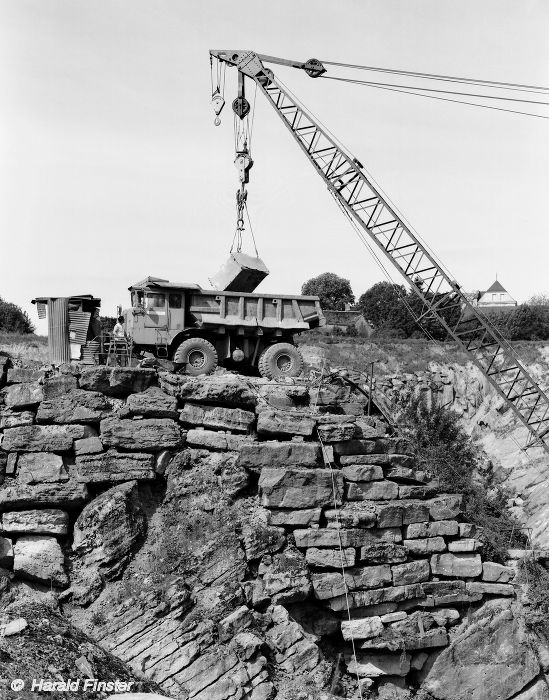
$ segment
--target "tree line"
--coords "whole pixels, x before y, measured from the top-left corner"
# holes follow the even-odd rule
[[[302,287],[302,294],[319,295],[322,308],[329,310],[344,310],[347,305],[351,305],[352,310],[359,311],[371,326],[376,337],[393,338],[425,338],[425,333],[415,319],[423,313],[423,303],[415,293],[402,285],[388,282],[379,282],[373,285],[356,300],[349,280],[341,277],[334,273],[324,273],[305,282]],[[499,311],[479,309],[507,340],[549,340],[549,294],[538,294],[519,306]],[[447,331],[439,324],[430,323],[428,332],[435,340],[445,340]]]

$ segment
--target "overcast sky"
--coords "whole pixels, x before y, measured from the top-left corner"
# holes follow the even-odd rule
[[[37,295],[93,293],[103,299],[103,314],[113,315],[117,302],[127,306],[129,284],[150,275],[205,285],[227,256],[235,226],[234,197],[238,178],[234,167],[232,102],[236,88],[236,70],[227,70],[226,106],[219,129],[213,126],[208,48],[252,49],[262,53],[300,60],[311,58],[549,86],[549,3],[537,0],[318,0],[313,3],[295,0],[201,0],[0,0],[0,211],[1,241],[0,296],[24,306],[37,321],[30,299]],[[549,246],[546,220],[549,154],[549,121],[478,109],[307,77],[301,70],[274,67],[281,78],[359,158],[467,290],[487,288],[497,277],[519,301],[548,288],[547,270]],[[258,94],[253,145],[255,162],[249,187],[249,205],[260,254],[272,273],[259,289],[296,294],[305,280],[327,270],[349,278],[357,297],[382,276],[272,108]]]

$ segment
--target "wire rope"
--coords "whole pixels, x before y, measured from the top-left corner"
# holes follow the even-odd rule
[[[458,96],[475,97],[486,99],[507,101],[548,106],[549,102],[519,98],[508,97],[478,93],[461,92],[452,90],[445,90],[413,85],[405,85],[372,81],[366,81],[336,76],[323,76],[324,78],[357,84],[372,86],[382,86],[430,92],[434,92],[444,94],[449,94]]]
[[[549,87],[532,85],[502,81],[496,81],[483,79],[422,72],[361,65],[337,62],[322,60],[321,63],[338,67],[342,67],[369,71],[402,75],[444,81],[463,83],[475,84],[500,88],[510,88],[528,91],[549,91]]]
[[[334,80],[351,83],[361,84],[365,86],[399,93],[418,96],[430,99],[460,104],[509,113],[532,117],[542,119],[549,119],[549,116],[542,115],[518,110],[513,110],[501,107],[479,104],[479,103],[442,97],[433,95],[427,95],[419,92],[415,92],[411,89],[389,87],[385,85],[336,77],[323,75],[322,78],[330,80]]]

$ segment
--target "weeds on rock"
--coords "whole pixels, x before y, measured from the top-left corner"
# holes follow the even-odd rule
[[[549,571],[532,557],[525,557],[520,561],[518,581],[526,586],[527,595],[525,600],[523,609],[525,622],[529,629],[535,632],[542,634],[546,637],[549,636]]]
[[[525,538],[520,529],[521,525],[506,509],[507,494],[500,486],[491,484],[489,488],[478,477],[483,460],[483,454],[460,425],[460,418],[455,412],[443,407],[430,407],[419,397],[407,395],[400,400],[397,420],[401,433],[410,440],[418,469],[424,471],[429,477],[438,482],[440,493],[459,493],[463,495],[463,514],[468,521],[483,529],[486,558],[501,563],[505,562],[507,549],[512,546],[524,546]]]

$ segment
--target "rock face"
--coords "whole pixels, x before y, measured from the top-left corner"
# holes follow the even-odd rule
[[[488,603],[475,613],[471,624],[453,639],[452,645],[438,656],[423,683],[423,688],[438,700],[496,700],[500,698],[513,698],[540,674],[540,665],[533,650],[529,644],[523,622],[516,616],[513,606],[495,606]]]
[[[99,496],[86,506],[75,523],[73,549],[78,556],[78,561],[85,580],[92,578],[96,572],[107,579],[119,574],[127,563],[133,547],[145,529],[145,517],[138,499],[136,482],[129,482],[112,488]]]
[[[193,700],[295,700],[302,696],[325,700],[357,697],[356,673],[375,699],[441,699],[533,700],[543,689],[546,650],[535,655],[515,597],[515,567],[486,561],[479,530],[461,519],[461,496],[443,493],[420,479],[406,441],[390,434],[379,420],[364,415],[365,400],[347,388],[310,388],[304,383],[275,383],[228,374],[194,378],[151,370],[67,367],[61,372],[10,375],[21,396],[36,382],[45,396],[20,410],[2,407],[0,457],[0,591],[27,586],[41,595],[52,586],[61,588],[66,607],[107,650],[158,685],[166,695]],[[77,667],[94,674],[93,662],[81,652]],[[489,673],[488,658],[497,670]]]

